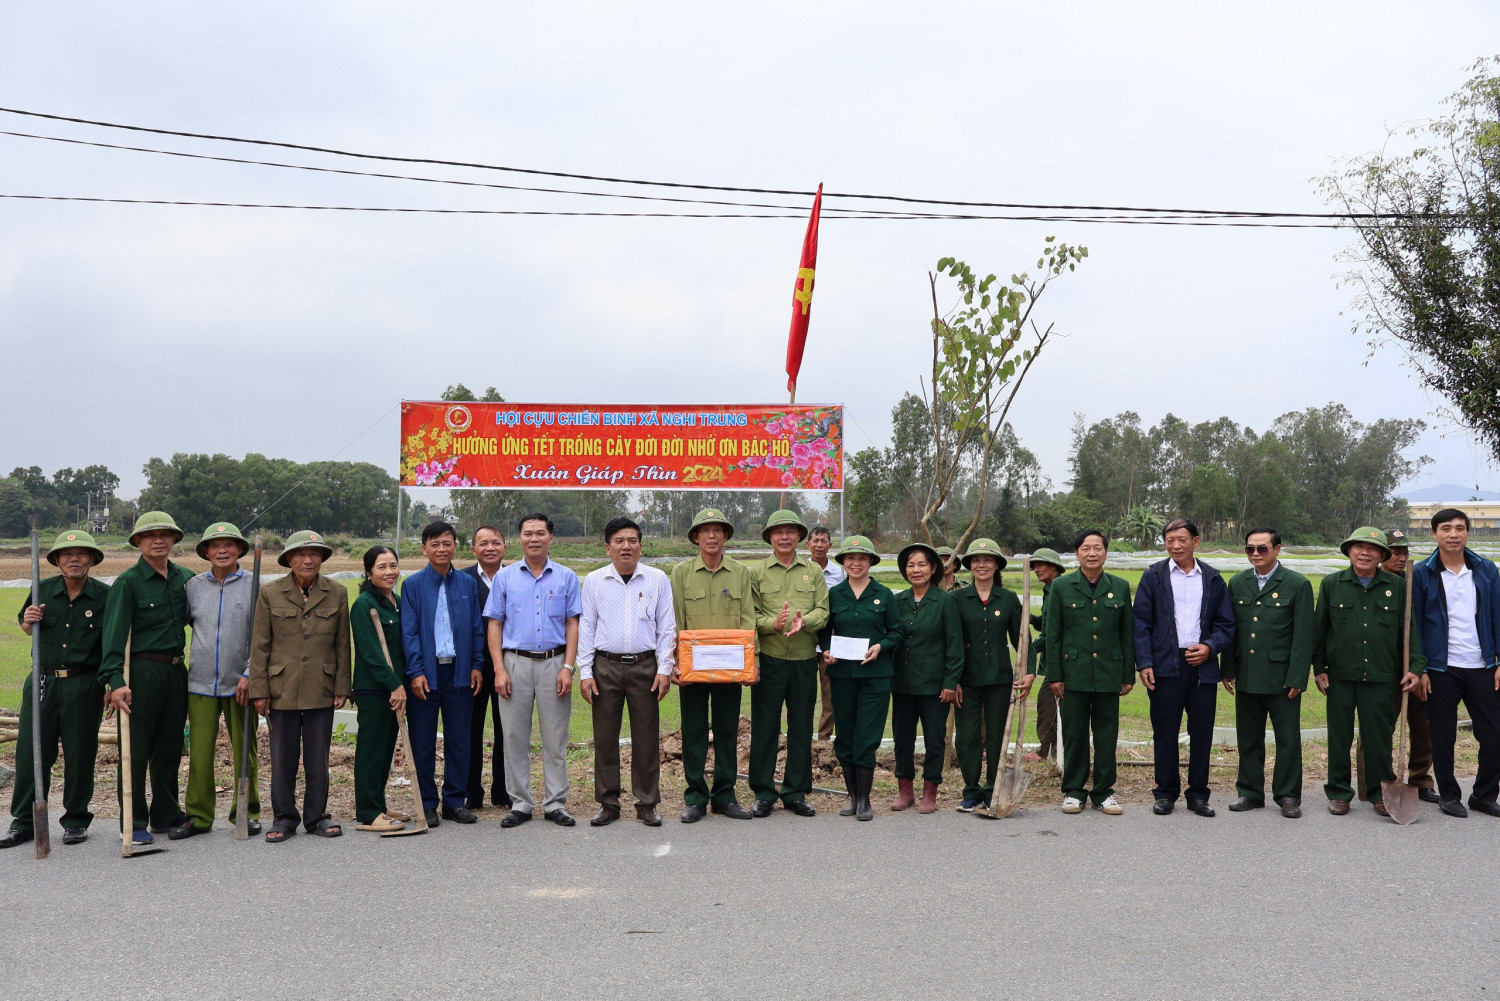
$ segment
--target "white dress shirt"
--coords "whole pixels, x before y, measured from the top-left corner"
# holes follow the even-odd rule
[[[1175,561],[1170,561],[1169,580],[1173,596],[1175,621],[1178,647],[1182,650],[1200,643],[1201,617],[1204,578],[1201,567],[1195,559],[1192,571],[1184,572]]]
[[[1279,567],[1279,561],[1273,565],[1272,570],[1263,575],[1257,572],[1252,569],[1257,582],[1257,590],[1263,590],[1266,586],[1270,578],[1276,571]]]
[[[577,663],[581,680],[592,679],[595,653],[600,650],[618,654],[656,653],[656,674],[670,675],[675,663],[676,623],[669,577],[663,572],[641,562],[626,583],[612,563],[588,573],[582,583]]]
[[[831,589],[846,578],[846,573],[841,565],[836,560],[829,558],[826,566],[821,569],[827,587]]]
[[[1477,597],[1474,574],[1467,565],[1457,572],[1444,568],[1441,573],[1447,609],[1448,629],[1448,665],[1456,668],[1469,669],[1485,667],[1477,631]]]

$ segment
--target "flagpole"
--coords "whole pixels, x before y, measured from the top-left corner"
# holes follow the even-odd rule
[[[790,392],[789,407],[795,406],[796,386],[796,382],[790,383]],[[780,495],[778,508],[785,509],[785,491],[783,490]]]

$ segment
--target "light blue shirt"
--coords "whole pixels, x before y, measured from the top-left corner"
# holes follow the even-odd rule
[[[435,656],[444,659],[455,657],[455,646],[448,599],[447,582],[452,572],[451,568],[449,574],[442,577],[438,587],[438,598],[434,610],[434,632]]]
[[[502,624],[502,647],[506,650],[545,651],[566,645],[566,620],[582,615],[580,581],[573,571],[549,559],[539,575],[534,575],[524,559],[501,569],[496,575],[483,615]]]

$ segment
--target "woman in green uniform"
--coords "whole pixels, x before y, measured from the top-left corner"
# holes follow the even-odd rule
[[[398,713],[405,710],[406,693],[403,681],[405,664],[400,631],[400,610],[393,593],[400,574],[396,552],[389,547],[376,545],[364,553],[364,579],[351,612],[354,664],[351,694],[357,709],[358,731],[354,766],[357,830],[387,832],[403,829],[404,814],[398,819],[386,809],[385,792],[399,730]],[[377,610],[394,670],[388,664],[369,612]]]
[[[944,760],[948,706],[959,701],[958,686],[964,665],[963,633],[956,599],[934,585],[934,576],[942,572],[939,554],[922,542],[906,546],[898,555],[898,568],[911,586],[896,596],[898,619],[906,641],[896,657],[892,717],[898,797],[891,808],[902,811],[913,804],[914,756],[917,725],[920,718],[925,747],[923,774],[924,782],[919,813],[934,813]]]
[[[952,591],[963,629],[965,660],[956,702],[955,745],[965,786],[959,812],[971,812],[980,807],[988,811],[1005,738],[1006,710],[1012,701],[1015,676],[1010,650],[1019,643],[1022,613],[1018,597],[1000,585],[998,577],[1008,562],[993,539],[980,538],[973,541],[962,557],[963,567],[972,573],[972,586]]]
[[[831,686],[835,730],[834,749],[844,775],[851,803],[839,813],[866,822],[873,818],[870,800],[877,750],[882,739],[894,672],[894,652],[903,643],[892,590],[870,578],[869,570],[880,559],[868,537],[850,536],[835,557],[848,575],[829,591],[829,619],[819,634],[821,654]],[[861,659],[836,659],[830,651],[835,637],[870,641]]]

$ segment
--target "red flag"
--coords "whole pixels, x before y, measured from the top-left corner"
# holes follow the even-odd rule
[[[800,264],[794,284],[793,309],[787,348],[786,370],[789,377],[787,390],[794,394],[805,345],[810,316],[810,309],[814,285],[822,188],[820,182],[815,198],[808,227],[805,235]]]

